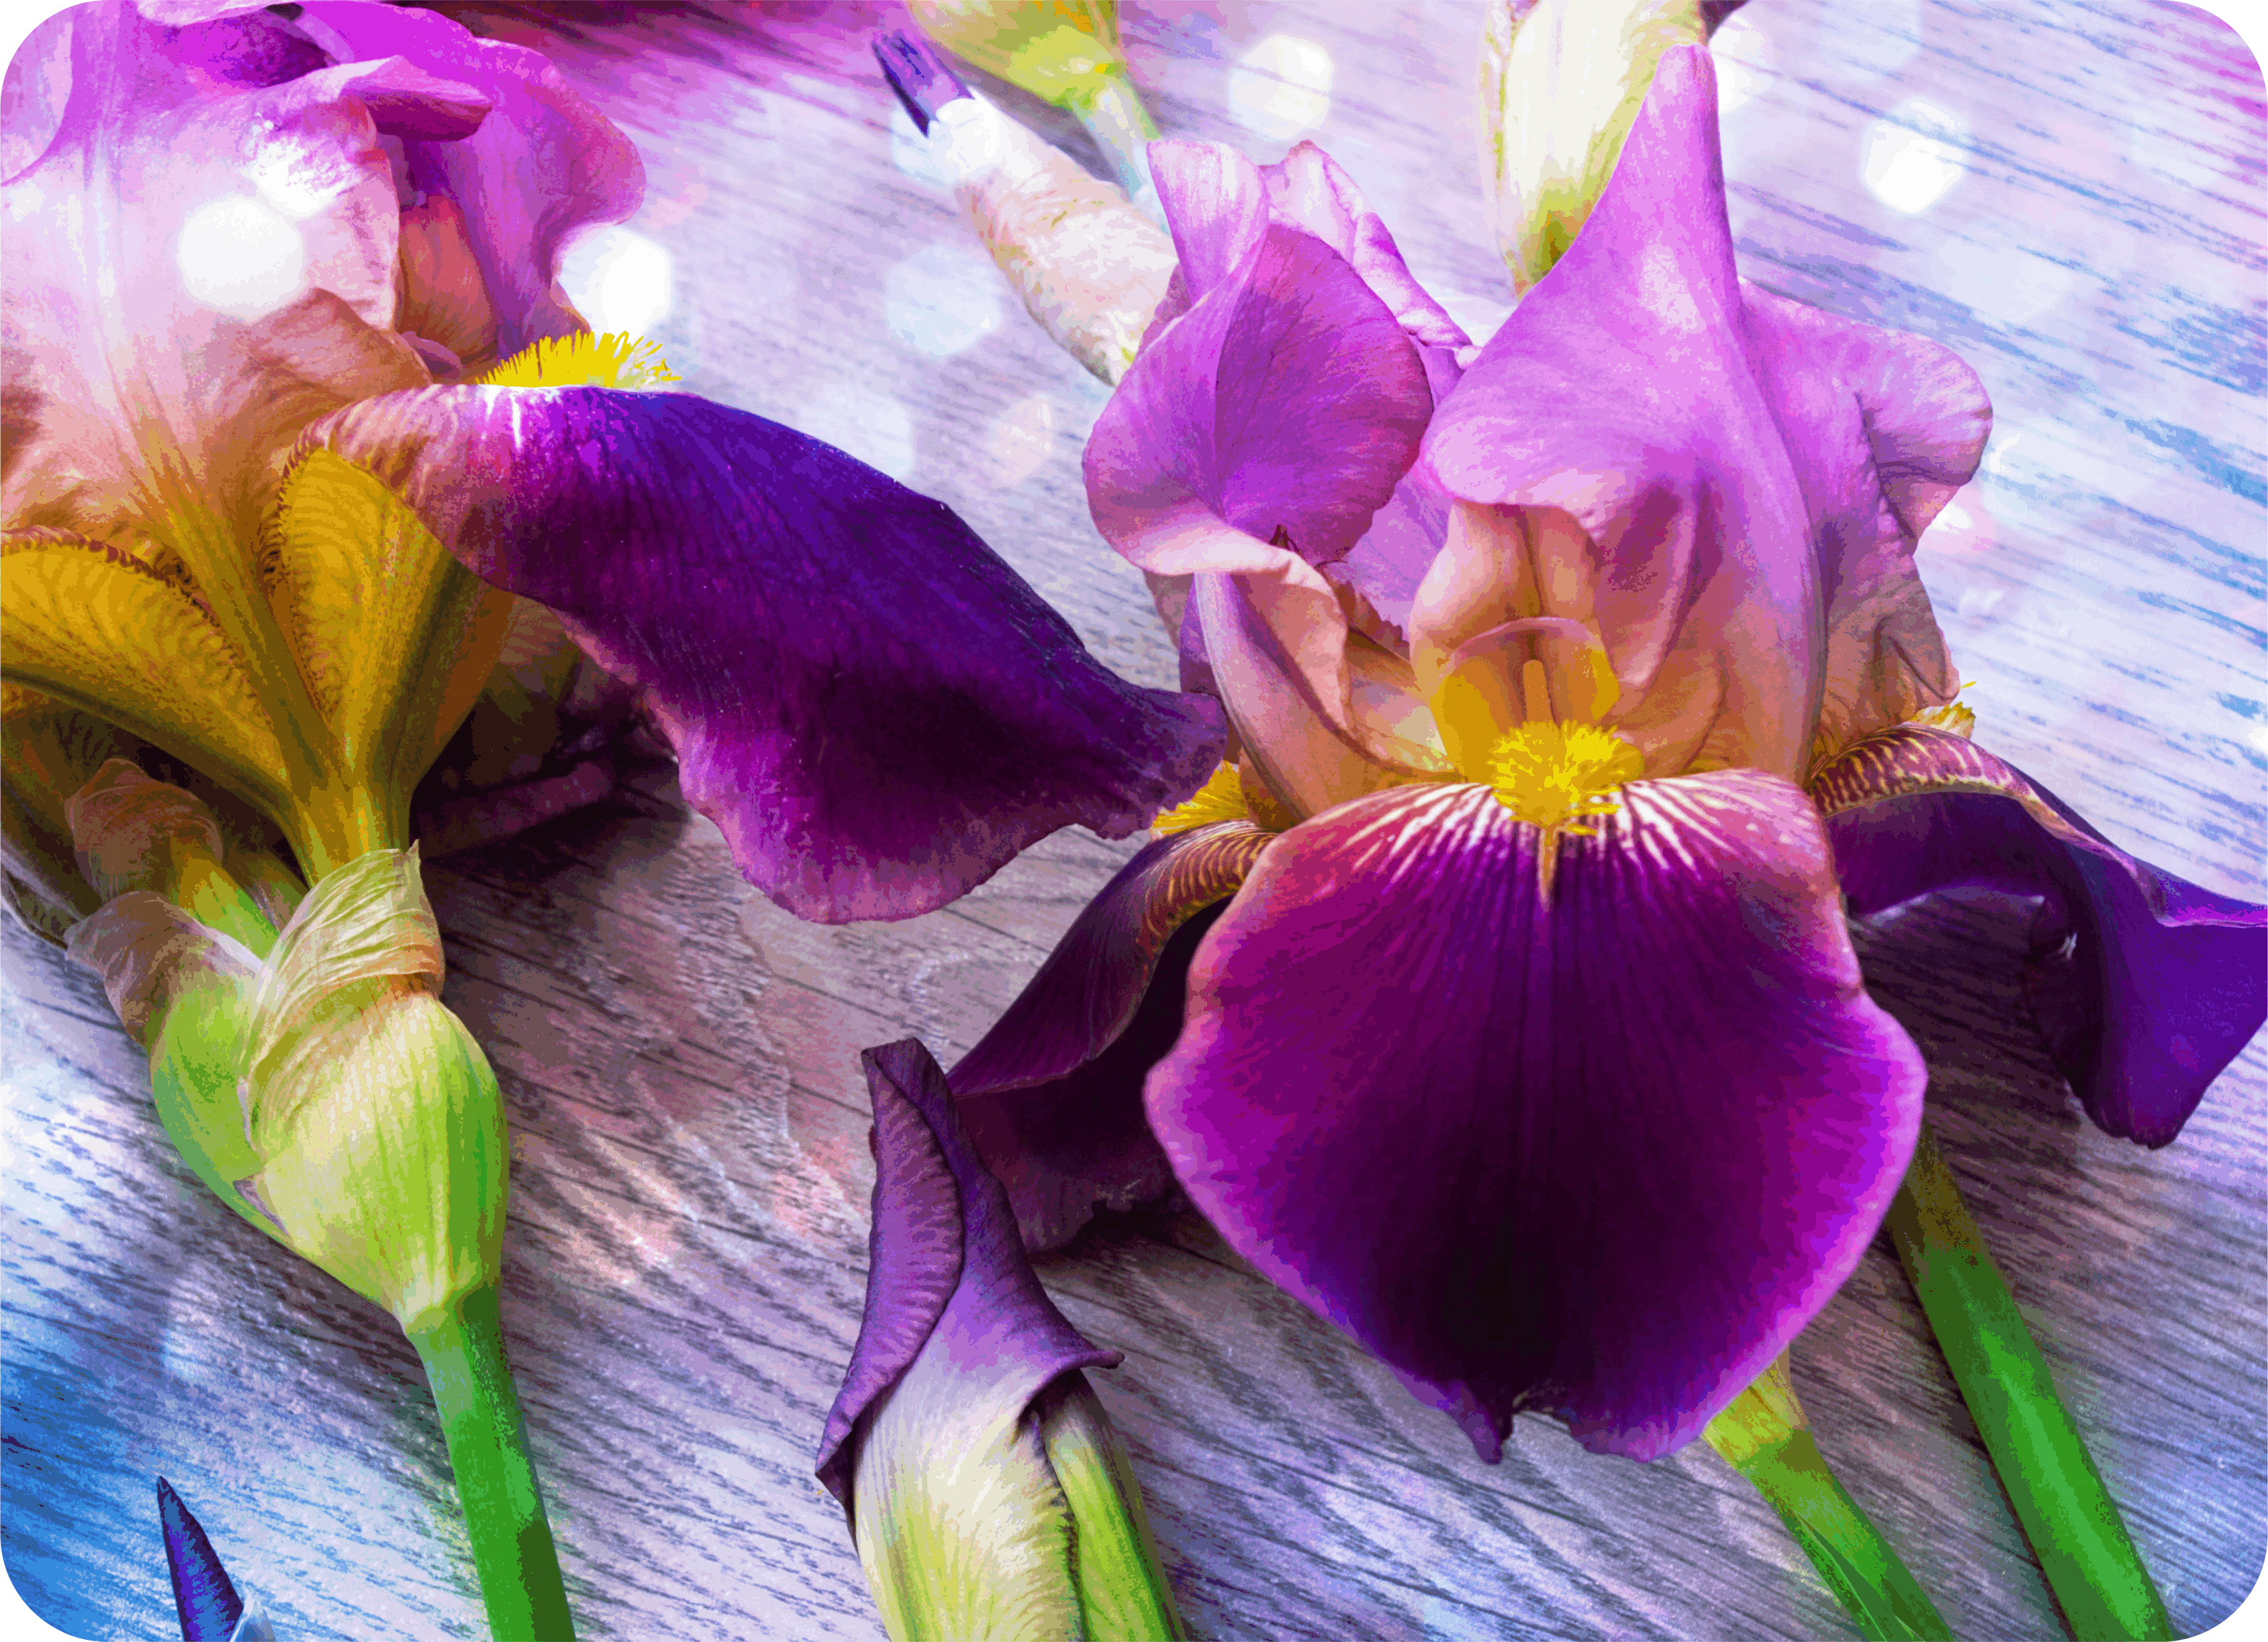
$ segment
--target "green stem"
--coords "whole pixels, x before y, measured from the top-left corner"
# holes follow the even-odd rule
[[[1900,1558],[1832,1473],[1808,1429],[1797,1429],[1738,1467],[1775,1510],[1865,1637],[1898,1642],[1916,1638],[1950,1639],[1952,1631]]]
[[[574,1633],[555,1545],[526,1447],[523,1422],[504,1358],[497,1292],[487,1287],[468,1294],[437,1323],[408,1333],[423,1362],[442,1423],[492,1635],[497,1642],[572,1642]]]
[[[1145,150],[1160,133],[1122,65],[1113,68],[1094,92],[1073,98],[1068,104],[1107,157],[1122,188],[1134,202],[1155,216],[1160,214]]]
[[[1999,1270],[1985,1248],[1940,1151],[1925,1126],[1911,1168],[1886,1220],[1903,1263],[2019,1519],[2074,1636],[2085,1638],[2166,1639],[2173,1634],[2169,1616]]]

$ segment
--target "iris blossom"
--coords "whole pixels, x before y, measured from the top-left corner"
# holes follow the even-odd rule
[[[1917,537],[1979,460],[1990,410],[1976,376],[1944,348],[1789,302],[1739,280],[1727,223],[1709,58],[1685,46],[1667,51],[1609,185],[1565,254],[1479,350],[1417,283],[1342,172],[1307,144],[1272,167],[1189,144],[1152,148],[1181,270],[1086,452],[1090,503],[1112,545],[1180,597],[1183,677],[1223,700],[1237,759],[1105,888],[951,1082],[1034,1247],[1063,1243],[1092,1212],[1182,1188],[1241,1255],[1381,1358],[1493,1460],[1518,1411],[1554,1414],[1588,1447],[1650,1458],[1689,1441],[1771,1364],[1852,1271],[1892,1200],[1917,1143],[1926,1071],[1907,1035],[1867,998],[1843,917],[1967,882],[2040,895],[2043,959],[2072,971],[2078,1008],[2045,1022],[2056,1061],[2107,1131],[2162,1145],[2263,1019],[2263,913],[2183,883],[2117,851],[2053,797],[1959,733],[1954,674],[1911,558]]]
[[[1199,787],[1221,746],[1212,703],[1124,685],[948,511],[786,427],[655,387],[670,379],[647,348],[589,335],[555,285],[560,246],[577,225],[627,213],[642,186],[635,151],[538,58],[414,9],[319,2],[290,18],[227,4],[85,7],[43,25],[11,72],[6,165],[7,535],[0,636],[10,720],[9,868],[149,1048],[160,1116],[197,1173],[233,1210],[394,1314],[418,1348],[441,1411],[494,1631],[519,1637],[572,1634],[497,1330],[506,1150],[501,1094],[479,1045],[441,1003],[442,954],[410,831],[410,794],[504,655],[513,594],[534,600],[638,701],[676,751],[688,798],[718,821],[751,881],[808,918],[909,916],[948,902],[1039,837],[1072,821],[1122,836]]]

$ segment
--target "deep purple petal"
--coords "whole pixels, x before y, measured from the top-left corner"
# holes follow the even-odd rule
[[[162,1476],[156,1482],[157,1499],[166,1558],[183,1642],[227,1642],[242,1616],[245,1605],[200,1523]]]
[[[1271,836],[1248,822],[1226,822],[1160,837],[1140,851],[1080,913],[1024,990],[949,1075],[962,1122],[1007,1193],[1027,1248],[1042,1253],[1066,1244],[1101,1206],[1120,1211],[1160,1196],[1173,1186],[1171,1169],[1150,1133],[1142,1106],[1142,1079],[1180,1034],[1183,982],[1198,939],[1212,921],[1208,912],[1233,893]]]
[[[1730,770],[1626,786],[1595,837],[1565,837],[1549,897],[1539,895],[1535,831],[1474,785],[1398,789],[1344,806],[1276,839],[1199,951],[1189,981],[1187,1026],[1146,1087],[1151,1120],[1188,1192],[1241,1254],[1392,1366],[1423,1399],[1452,1413],[1491,1460],[1517,1410],[1558,1413],[1587,1447],[1651,1458],[1689,1440],[1788,1344],[1855,1266],[1898,1183],[1918,1130],[1926,1073],[1905,1034],[1867,997],[1845,928],[1822,828],[1800,792],[1771,776]]]
[[[1157,150],[1189,150],[1186,166],[1168,153],[1159,182],[1171,210],[1177,197],[1203,199],[1210,210],[1204,247],[1182,243],[1196,231],[1175,225],[1193,306],[1152,335],[1095,426],[1085,455],[1088,493],[1097,526],[1116,548],[1145,570],[1166,575],[1265,568],[1279,531],[1310,564],[1345,556],[1412,462],[1433,401],[1418,352],[1388,307],[1346,261],[1309,232],[1278,225],[1252,232],[1253,211],[1265,211],[1258,177],[1245,162],[1189,145],[1160,144]],[[1201,161],[1209,167],[1205,189],[1179,184]],[[1190,256],[1233,256],[1233,267],[1193,266]],[[1243,177],[1237,193],[1219,179]]]
[[[1572,247],[1487,343],[1433,421],[1425,458],[1454,497],[1498,512],[1570,518],[1581,534],[1554,563],[1535,568],[1481,536],[1440,573],[1456,598],[1413,611],[1411,641],[1445,652],[1502,620],[1503,603],[1595,624],[1624,689],[1611,721],[1646,750],[1653,773],[1723,763],[1800,774],[1822,717],[1837,740],[1883,727],[1948,696],[1954,681],[1911,557],[1912,537],[1979,457],[1990,412],[1974,374],[1936,344],[1846,322],[1742,285],[1736,276],[1724,200],[1712,73],[1705,50],[1686,46],[1666,52],[1610,183]]]
[[[568,389],[436,388],[357,405],[308,434],[381,477],[477,574],[550,607],[600,667],[638,686],[676,750],[688,799],[719,823],[750,881],[796,915],[821,921],[909,917],[954,900],[1040,837],[1072,822],[1122,837],[1197,790],[1217,764],[1219,711],[1210,700],[1129,686],[1093,660],[1069,626],[947,509],[794,430],[688,396]]]
[[[2215,1079],[2268,1019],[2268,910],[2191,885],[2118,850],[2055,796],[1958,734],[1909,725],[1860,744],[1814,778],[1812,794],[1824,814],[1851,911],[1871,914],[1934,890],[1968,884],[2047,898],[2038,932],[2043,964],[2067,985],[2035,988],[2033,1003],[2055,1060],[2094,1121],[2108,1132],[2156,1147],[2172,1142]]]
[[[862,1414],[902,1376],[934,1334],[948,1345],[956,1364],[967,1364],[971,1393],[994,1398],[1008,1419],[1061,1373],[1083,1367],[1115,1366],[1122,1354],[1094,1348],[1061,1315],[1031,1271],[1007,1198],[961,1128],[945,1076],[918,1040],[909,1039],[861,1054],[876,1118],[873,1138],[877,1161],[867,1299],[859,1336],[822,1437],[816,1473],[849,1510],[853,1430]]]
[[[313,0],[303,11],[302,26],[319,39],[335,39],[350,62],[401,55],[429,70],[477,87],[491,107],[478,132],[458,142],[408,141],[404,149],[410,182],[426,194],[445,195],[458,207],[497,324],[497,351],[505,357],[537,340],[585,328],[555,291],[560,255],[571,236],[586,225],[619,220],[635,210],[644,192],[644,169],[635,146],[537,52],[476,37],[452,19],[417,8]]]

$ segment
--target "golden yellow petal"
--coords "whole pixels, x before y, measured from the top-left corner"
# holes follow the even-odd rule
[[[272,607],[348,770],[373,781],[402,803],[479,694],[501,646],[510,610],[510,595],[488,588],[457,563],[407,504],[373,475],[329,451],[317,449],[296,460],[287,474],[261,542],[261,566]]]
[[[290,779],[276,726],[234,652],[202,607],[181,586],[116,549],[56,531],[11,535],[0,548],[0,669],[11,683],[43,692],[153,744],[278,814],[284,811]]]

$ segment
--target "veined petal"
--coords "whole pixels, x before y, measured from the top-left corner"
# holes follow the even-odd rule
[[[867,1299],[858,1344],[822,1437],[817,1475],[849,1506],[853,1430],[924,1355],[941,1359],[951,1395],[934,1399],[931,1442],[982,1444],[996,1426],[1012,1424],[1043,1388],[1067,1370],[1116,1364],[1121,1354],[1094,1348],[1057,1312],[1030,1269],[1006,1198],[960,1124],[945,1075],[918,1041],[909,1039],[861,1054],[874,1107],[877,1167]]]
[[[1344,608],[1306,563],[1285,555],[1272,573],[1235,575],[1208,571],[1194,578],[1189,598],[1211,677],[1246,760],[1276,803],[1300,820],[1385,785],[1428,776],[1421,748],[1390,738],[1357,713],[1355,660]]]
[[[1160,1196],[1173,1187],[1171,1170],[1149,1130],[1142,1108],[1142,1079],[1180,1034],[1184,978],[1198,939],[1212,921],[1207,913],[1233,894],[1272,836],[1248,821],[1226,821],[1158,838],[1129,862],[1078,917],[1023,991],[949,1075],[961,1119],[1008,1196],[1027,1247],[1040,1253],[1066,1245],[1099,1207],[1122,1210]]]
[[[1469,336],[1410,272],[1388,230],[1344,169],[1311,141],[1301,141],[1288,152],[1283,161],[1258,168],[1272,217],[1278,222],[1294,224],[1318,237],[1349,262],[1388,307],[1414,342],[1450,354],[1471,345]]]
[[[9,681],[31,687],[156,745],[279,814],[286,802],[288,770],[278,732],[237,656],[204,607],[181,586],[115,549],[61,532],[38,531],[10,535],[0,550],[0,645]]]
[[[1219,760],[1218,709],[1202,698],[1131,688],[1094,662],[1070,628],[948,510],[793,430],[691,397],[602,389],[434,388],[357,406],[311,429],[306,448],[331,448],[404,497],[439,540],[484,579],[549,607],[600,667],[638,686],[676,748],[687,798],[720,824],[749,880],[797,915],[825,921],[908,917],[950,902],[1042,836],[1073,822],[1123,836],[1198,788]]]
[[[1345,556],[1414,459],[1433,400],[1417,348],[1355,268],[1313,233],[1270,222],[1259,172],[1239,156],[1192,144],[1165,143],[1152,146],[1152,167],[1171,221],[1192,306],[1169,324],[1156,327],[1098,422],[1086,450],[1085,470],[1095,523],[1110,543],[1143,569],[1163,575],[1263,568],[1274,541],[1317,565]]]
[[[2137,860],[2111,844],[2056,797],[1962,736],[1911,725],[1859,743],[1813,777],[1811,794],[1824,814],[1852,912],[1871,914],[1934,890],[1968,884],[2046,897],[2036,939],[2051,983],[2034,989],[2033,1005],[2055,1060],[2094,1121],[2107,1131],[2155,1147],[2172,1142],[2213,1080],[2268,1019],[2268,910],[2212,893]]]
[[[1822,696],[1815,744],[1841,747],[1952,699],[1959,682],[1912,558],[1917,540],[1946,502],[1977,470],[1992,423],[1990,401],[1976,372],[1949,350],[1922,337],[1859,324],[1744,283],[1751,357],[1778,415],[1810,515],[1826,601]]]
[[[1490,1460],[1517,1410],[1557,1413],[1587,1447],[1651,1458],[1689,1440],[1786,1346],[1853,1269],[1896,1188],[1917,1134],[1926,1072],[1906,1035],[1867,998],[1844,925],[1822,829],[1799,792],[1771,776],[1730,770],[1624,786],[1594,836],[1562,836],[1549,894],[1539,890],[1538,833],[1476,785],[1396,789],[1344,806],[1276,839],[1197,954],[1182,1038],[1148,1079],[1146,1108],[1182,1185],[1235,1248],[1289,1291],[1378,1353],[1421,1397],[1454,1415]]]

